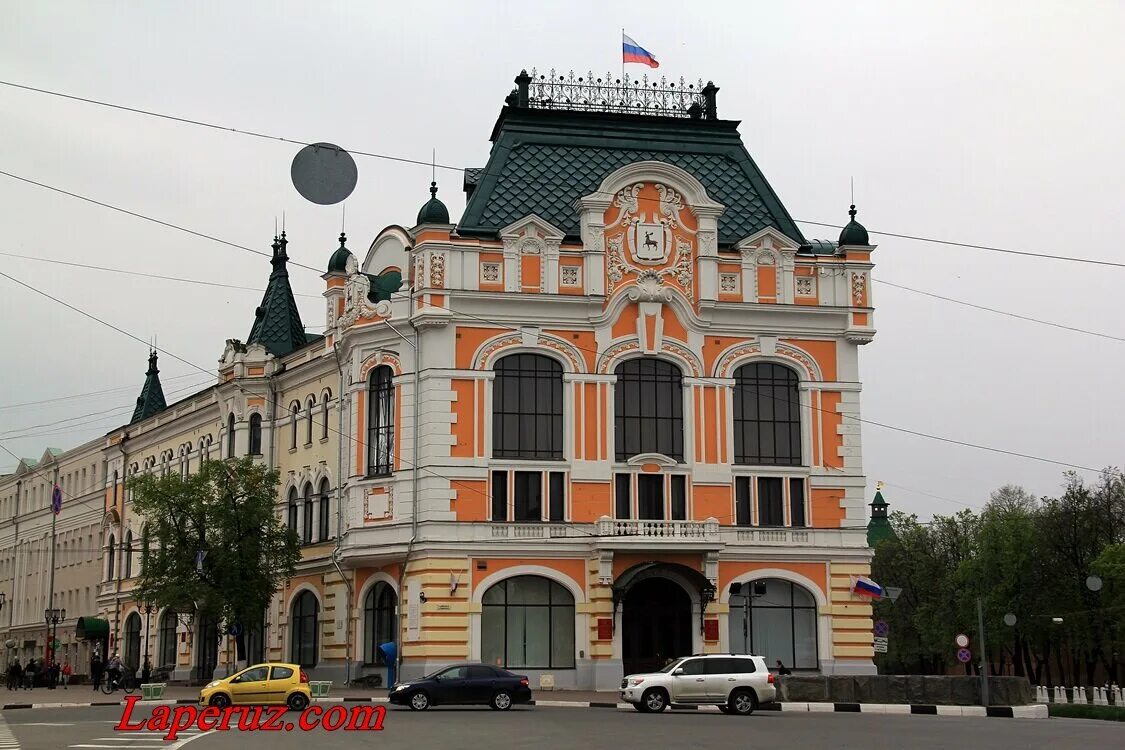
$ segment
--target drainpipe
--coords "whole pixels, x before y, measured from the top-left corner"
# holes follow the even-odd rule
[[[402,630],[403,608],[406,604],[402,595],[406,570],[412,554],[413,548],[418,536],[418,487],[420,416],[420,383],[421,341],[417,325],[412,324],[414,331],[414,341],[412,342],[390,324],[389,320],[385,320],[387,327],[414,349],[413,398],[413,417],[412,454],[413,463],[411,475],[412,514],[411,535],[398,580],[399,600],[397,610],[397,633],[400,641],[396,650],[395,677],[400,678],[403,648],[401,642]],[[413,305],[413,296],[410,303]]]
[[[337,536],[331,560],[347,591],[348,603],[346,610],[345,651],[345,685],[350,685],[350,675],[352,658],[353,624],[352,612],[354,605],[354,582],[346,577],[339,563],[344,526],[344,444],[343,437],[349,433],[345,431],[345,371],[339,356],[338,341],[333,341],[333,351],[339,372],[338,409],[339,438],[338,444],[336,492],[337,506]]]
[[[13,518],[14,522],[14,546],[16,551],[15,560],[15,565],[21,567],[20,562],[23,556],[19,553],[21,541],[19,535],[20,500],[22,493],[22,488],[23,480],[17,480],[16,491],[16,499]],[[22,580],[22,574],[13,567],[13,600],[9,609],[9,623],[8,627],[10,631],[14,624],[14,610],[19,599],[14,595],[17,583]]]

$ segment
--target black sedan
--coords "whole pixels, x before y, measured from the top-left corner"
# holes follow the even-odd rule
[[[488,705],[495,710],[508,710],[513,704],[528,703],[532,700],[528,677],[517,675],[500,668],[481,664],[460,664],[446,667],[419,680],[395,684],[389,694],[389,703],[408,706],[413,710],[423,710],[435,705]]]

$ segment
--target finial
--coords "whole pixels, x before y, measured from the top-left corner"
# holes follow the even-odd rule
[[[855,204],[852,204],[848,213],[849,213],[850,218],[851,217],[853,221],[857,213]]]
[[[431,182],[430,191],[432,199],[436,198],[438,190],[436,183],[436,181]]]
[[[339,239],[341,248],[345,248],[346,238],[346,234],[342,231],[340,235],[339,234]]]

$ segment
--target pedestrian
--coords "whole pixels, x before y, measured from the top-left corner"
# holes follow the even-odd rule
[[[73,671],[68,658],[65,659],[61,669],[61,677],[64,690],[68,688],[68,684]]]
[[[777,673],[779,676],[786,675],[791,675],[791,670],[784,665],[782,661],[779,658],[776,662],[777,668]]]
[[[30,690],[35,687],[35,682],[38,670],[37,664],[34,658],[30,659],[24,673],[25,681],[25,689]]]
[[[60,666],[56,661],[52,660],[51,664],[47,668],[46,672],[48,689],[56,689],[59,680],[60,670]]]
[[[7,685],[8,690],[18,690],[21,686],[23,675],[23,668],[17,658],[9,667]]]
[[[90,669],[91,671],[91,677],[93,684],[93,690],[96,691],[100,689],[103,673],[103,663],[99,654],[95,652],[91,659]]]
[[[118,653],[114,653],[106,665],[107,679],[113,688],[117,688],[120,684],[123,666],[121,659]]]

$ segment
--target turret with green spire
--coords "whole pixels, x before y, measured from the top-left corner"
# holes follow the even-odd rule
[[[260,344],[275,356],[283,356],[306,345],[308,342],[290,284],[287,269],[286,237],[284,230],[279,238],[274,238],[272,263],[273,269],[261,303],[255,313],[255,320],[247,340],[247,345]]]
[[[888,512],[888,505],[881,493],[881,482],[873,501],[869,506],[871,510],[871,517],[867,529],[867,541],[869,546],[873,548],[881,541],[891,537],[894,533],[889,521]]]
[[[159,371],[157,365],[157,352],[153,350],[149,355],[146,379],[136,403],[135,409],[130,424],[146,419],[165,409],[166,403],[159,377]]]

